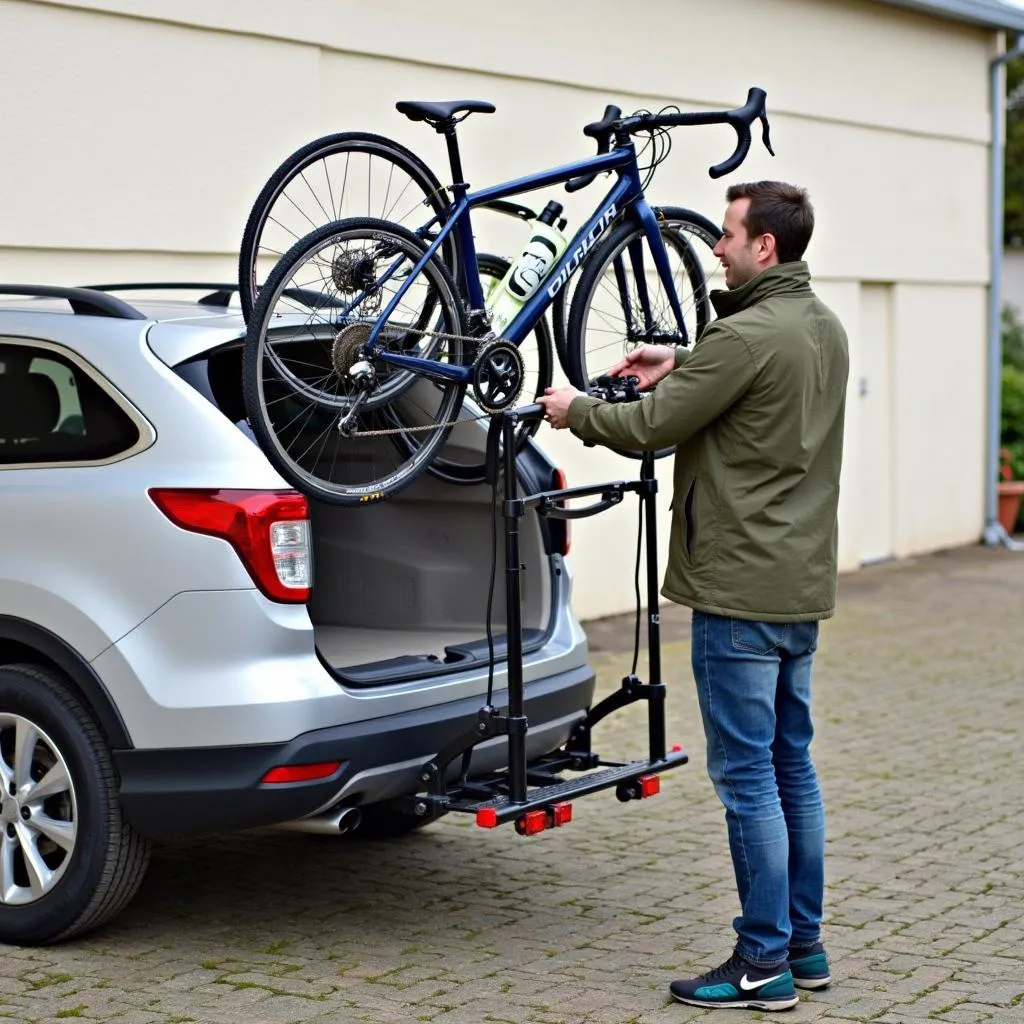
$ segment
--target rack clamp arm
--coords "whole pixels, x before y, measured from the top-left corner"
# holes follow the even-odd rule
[[[493,706],[485,705],[478,710],[476,723],[446,744],[421,770],[420,781],[426,784],[431,797],[442,798],[446,796],[445,776],[449,765],[459,757],[468,753],[476,744],[496,736],[526,736],[528,722],[526,716],[503,715]]]

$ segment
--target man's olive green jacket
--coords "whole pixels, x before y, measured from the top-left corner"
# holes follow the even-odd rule
[[[572,400],[568,424],[579,437],[625,450],[656,449],[677,444],[669,554],[662,592],[665,597],[703,612],[744,619],[785,622],[823,619],[834,612],[837,578],[837,513],[848,364],[847,336],[837,318],[812,292],[806,262],[791,262],[769,268],[738,289],[711,293],[718,319],[709,324],[691,350],[680,349],[676,368],[639,402],[612,405],[586,396]]]

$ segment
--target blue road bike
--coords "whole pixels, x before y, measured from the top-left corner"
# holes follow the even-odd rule
[[[461,409],[467,389],[482,417],[503,413],[518,401],[525,377],[520,345],[580,270],[569,313],[563,360],[569,379],[580,388],[642,342],[687,346],[710,316],[706,282],[686,231],[702,232],[705,247],[717,241],[718,228],[689,210],[650,207],[633,137],[681,126],[727,124],[737,132],[735,152],[708,172],[716,179],[740,167],[749,152],[753,122],[762,121],[764,146],[771,152],[764,91],[752,88],[743,107],[722,112],[643,112],[624,117],[615,106],[583,131],[597,142],[597,156],[472,192],[464,182],[455,127],[469,113],[494,111],[491,104],[475,101],[398,103],[399,112],[426,122],[446,137],[452,173],[452,207],[429,240],[398,223],[375,217],[348,218],[323,225],[297,241],[265,281],[249,321],[243,361],[244,392],[251,425],[272,463],[292,485],[333,505],[361,505],[383,500],[402,490],[442,454],[451,460],[452,432],[468,415]],[[477,207],[561,183],[575,192],[606,171],[615,175],[615,182],[534,293],[498,338],[491,331],[476,253],[471,213]],[[457,280],[442,254],[453,238],[459,255]]]

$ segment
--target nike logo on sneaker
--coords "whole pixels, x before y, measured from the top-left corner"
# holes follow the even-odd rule
[[[759,979],[752,982],[745,973],[740,980],[740,988],[744,991],[751,991],[784,977],[785,972],[767,978]]]

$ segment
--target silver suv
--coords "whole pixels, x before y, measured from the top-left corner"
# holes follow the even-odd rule
[[[244,324],[220,289],[193,301],[123,298],[125,285],[104,290],[2,286],[0,304],[0,733],[0,943],[35,944],[55,941],[97,926],[124,907],[142,882],[151,841],[277,824],[312,831],[398,835],[425,822],[408,811],[424,762],[472,726],[488,692],[487,610],[494,522],[490,487],[454,484],[426,475],[392,502],[357,510],[321,505],[287,488],[254,442],[245,419],[240,367]],[[565,524],[528,514],[522,523],[524,669],[529,758],[559,749],[591,704],[594,682],[581,629],[570,613]],[[531,444],[519,462],[524,485],[535,491],[555,486],[558,470]],[[499,580],[492,608],[497,656],[492,704],[504,703],[503,590]],[[470,777],[504,768],[507,741],[498,736],[473,748]]]

